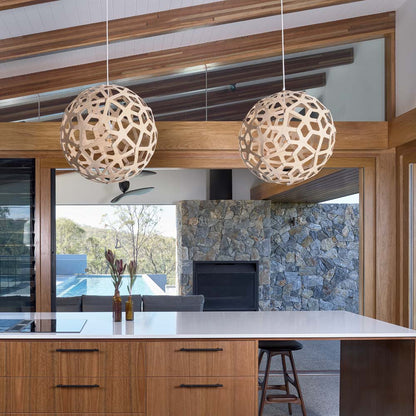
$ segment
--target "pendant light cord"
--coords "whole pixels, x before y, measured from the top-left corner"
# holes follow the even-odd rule
[[[208,121],[208,85],[207,70],[207,66],[205,63],[205,121]]]
[[[282,66],[283,86],[283,91],[287,90],[286,89],[286,83],[285,58],[285,47],[284,28],[284,17],[283,4],[283,0],[280,0],[281,6],[281,29],[282,57]]]
[[[106,84],[108,87],[109,83],[109,0],[106,0]]]

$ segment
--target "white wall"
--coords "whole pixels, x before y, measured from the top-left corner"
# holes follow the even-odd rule
[[[372,41],[361,42],[354,45],[354,64],[334,67],[327,71],[327,83],[322,95],[322,99],[325,106],[331,110],[333,117],[335,121],[382,121],[385,117],[385,91],[384,48],[384,39],[370,40]]]
[[[129,196],[124,198],[119,202],[122,204],[173,204],[181,200],[191,200],[206,199],[207,195],[207,189],[208,171],[202,169],[198,170],[172,169],[158,169],[156,175],[145,177],[134,177],[130,182],[130,190],[143,187],[155,186],[154,190],[146,194],[138,196]],[[83,204],[109,204],[112,198],[121,193],[118,184],[100,184],[85,179],[75,172],[65,174],[57,175],[56,182],[56,200],[57,204],[66,204],[70,205]]]
[[[396,112],[398,116],[416,107],[416,0],[407,0],[398,10],[396,16],[396,62],[397,90],[396,99],[397,101]]]
[[[154,190],[147,194],[139,196],[129,196],[121,200],[120,204],[174,204],[178,201],[185,200],[204,200],[208,198],[209,188],[209,171],[204,169],[154,169],[158,174],[147,177],[136,177],[131,180],[130,189],[134,189],[142,187],[155,186]],[[109,204],[112,198],[120,193],[118,184],[101,184],[86,180],[77,173],[73,172],[56,176],[56,200],[58,205]],[[250,188],[261,182],[246,169],[234,169],[232,178],[233,194],[233,200],[250,200]]]

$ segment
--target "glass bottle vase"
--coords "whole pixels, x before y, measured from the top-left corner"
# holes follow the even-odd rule
[[[125,307],[126,317],[126,321],[133,321],[134,319],[133,300],[131,296],[130,295],[127,302],[126,300]]]
[[[113,321],[116,322],[121,322],[122,320],[122,301],[119,293],[118,291],[114,294],[113,299],[112,307],[113,313]]]

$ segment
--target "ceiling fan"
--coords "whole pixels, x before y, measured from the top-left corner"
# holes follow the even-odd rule
[[[147,193],[153,190],[155,188],[153,187],[147,187],[134,189],[129,191],[130,183],[129,181],[124,181],[119,183],[119,188],[122,193],[118,195],[111,200],[111,203],[115,203],[119,201],[124,197],[130,195],[142,195]],[[156,172],[148,170],[144,170],[138,175],[141,176],[151,176],[156,174]]]

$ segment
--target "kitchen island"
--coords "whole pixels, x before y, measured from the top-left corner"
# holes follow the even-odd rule
[[[164,416],[253,416],[257,414],[257,346],[260,339],[332,339],[341,340],[341,375],[340,416],[385,415],[415,416],[415,349],[416,331],[342,311],[315,312],[210,312],[198,313],[150,312],[136,313],[134,322],[113,323],[111,313],[1,313],[0,320],[11,320],[11,325],[23,320],[33,322],[31,326],[11,326],[11,332],[4,325],[0,337],[0,414],[73,416],[83,414],[94,416],[101,414]],[[25,332],[31,329],[44,332]],[[73,332],[50,332],[60,330]]]

